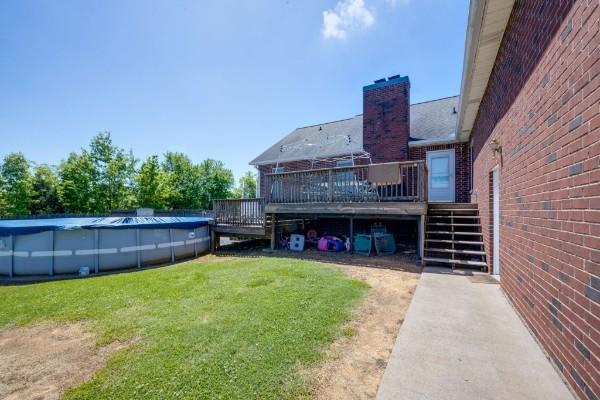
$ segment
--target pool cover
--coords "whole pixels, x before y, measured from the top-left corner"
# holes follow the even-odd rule
[[[125,229],[148,228],[167,228],[190,229],[206,226],[210,220],[209,218],[190,217],[104,217],[100,218],[60,218],[38,219],[8,220],[0,220],[0,236],[16,235],[23,234],[32,234],[46,231],[65,230],[88,229]]]

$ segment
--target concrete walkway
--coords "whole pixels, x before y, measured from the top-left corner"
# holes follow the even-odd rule
[[[448,269],[425,268],[406,317],[398,336],[377,395],[378,400],[456,400],[511,399],[568,400],[574,398],[510,305],[497,284],[473,283],[468,277],[454,274]]]

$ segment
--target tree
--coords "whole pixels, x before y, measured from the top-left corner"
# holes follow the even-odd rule
[[[96,172],[95,167],[88,152],[84,150],[81,155],[73,152],[69,154],[68,158],[62,161],[58,168],[59,186],[59,198],[66,212],[75,213],[88,213],[95,212],[97,208],[93,198],[94,188],[94,180],[96,176]]]
[[[33,191],[31,205],[31,214],[52,214],[63,213],[63,208],[58,193],[58,179],[54,170],[47,165],[41,164],[36,167],[33,178]]]
[[[200,208],[201,202],[200,198],[202,193],[201,186],[200,171],[185,154],[177,152],[167,152],[164,156],[164,160],[162,166],[166,177],[168,189],[168,203],[171,208],[176,209]]]
[[[29,163],[22,153],[10,153],[4,159],[0,169],[0,189],[2,200],[0,204],[2,204],[1,214],[6,215],[29,215],[33,191],[32,186],[32,180]]]
[[[257,180],[256,174],[251,171],[247,171],[239,180],[239,185],[234,189],[233,196],[235,198],[256,198]]]
[[[93,194],[95,207],[97,212],[105,212],[119,208],[125,208],[132,205],[133,199],[133,183],[132,179],[134,174],[136,161],[131,151],[127,154],[124,149],[114,146],[111,137],[110,132],[102,132],[93,137],[90,144],[90,157],[95,169],[95,175],[93,181]]]
[[[215,199],[225,199],[231,197],[232,190],[234,185],[234,179],[232,171],[224,167],[224,164],[220,161],[212,159],[205,159],[199,166],[201,181],[201,187],[202,191],[200,201],[201,199],[200,207],[204,209],[208,209],[212,208],[212,201]]]
[[[135,184],[136,202],[139,207],[147,207],[159,209],[163,209],[167,207],[167,201],[169,197],[169,190],[167,176],[160,166],[158,155],[151,155],[141,165],[135,176]]]

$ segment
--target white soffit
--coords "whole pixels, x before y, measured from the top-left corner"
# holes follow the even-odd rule
[[[511,0],[471,0],[470,5],[464,57],[463,70],[457,127],[458,141],[468,141],[479,107],[480,103],[486,89],[507,24],[515,1]]]

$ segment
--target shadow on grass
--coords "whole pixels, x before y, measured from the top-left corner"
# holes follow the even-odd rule
[[[399,253],[388,256],[378,256],[373,254],[370,256],[365,256],[343,252],[329,252],[319,251],[312,247],[307,248],[301,252],[296,252],[285,249],[269,250],[269,240],[257,239],[236,242],[222,246],[213,254],[218,257],[236,257],[245,258],[268,257],[306,260],[337,264],[386,269],[418,273],[422,271],[421,266],[417,265],[417,259],[415,254],[409,254]]]

